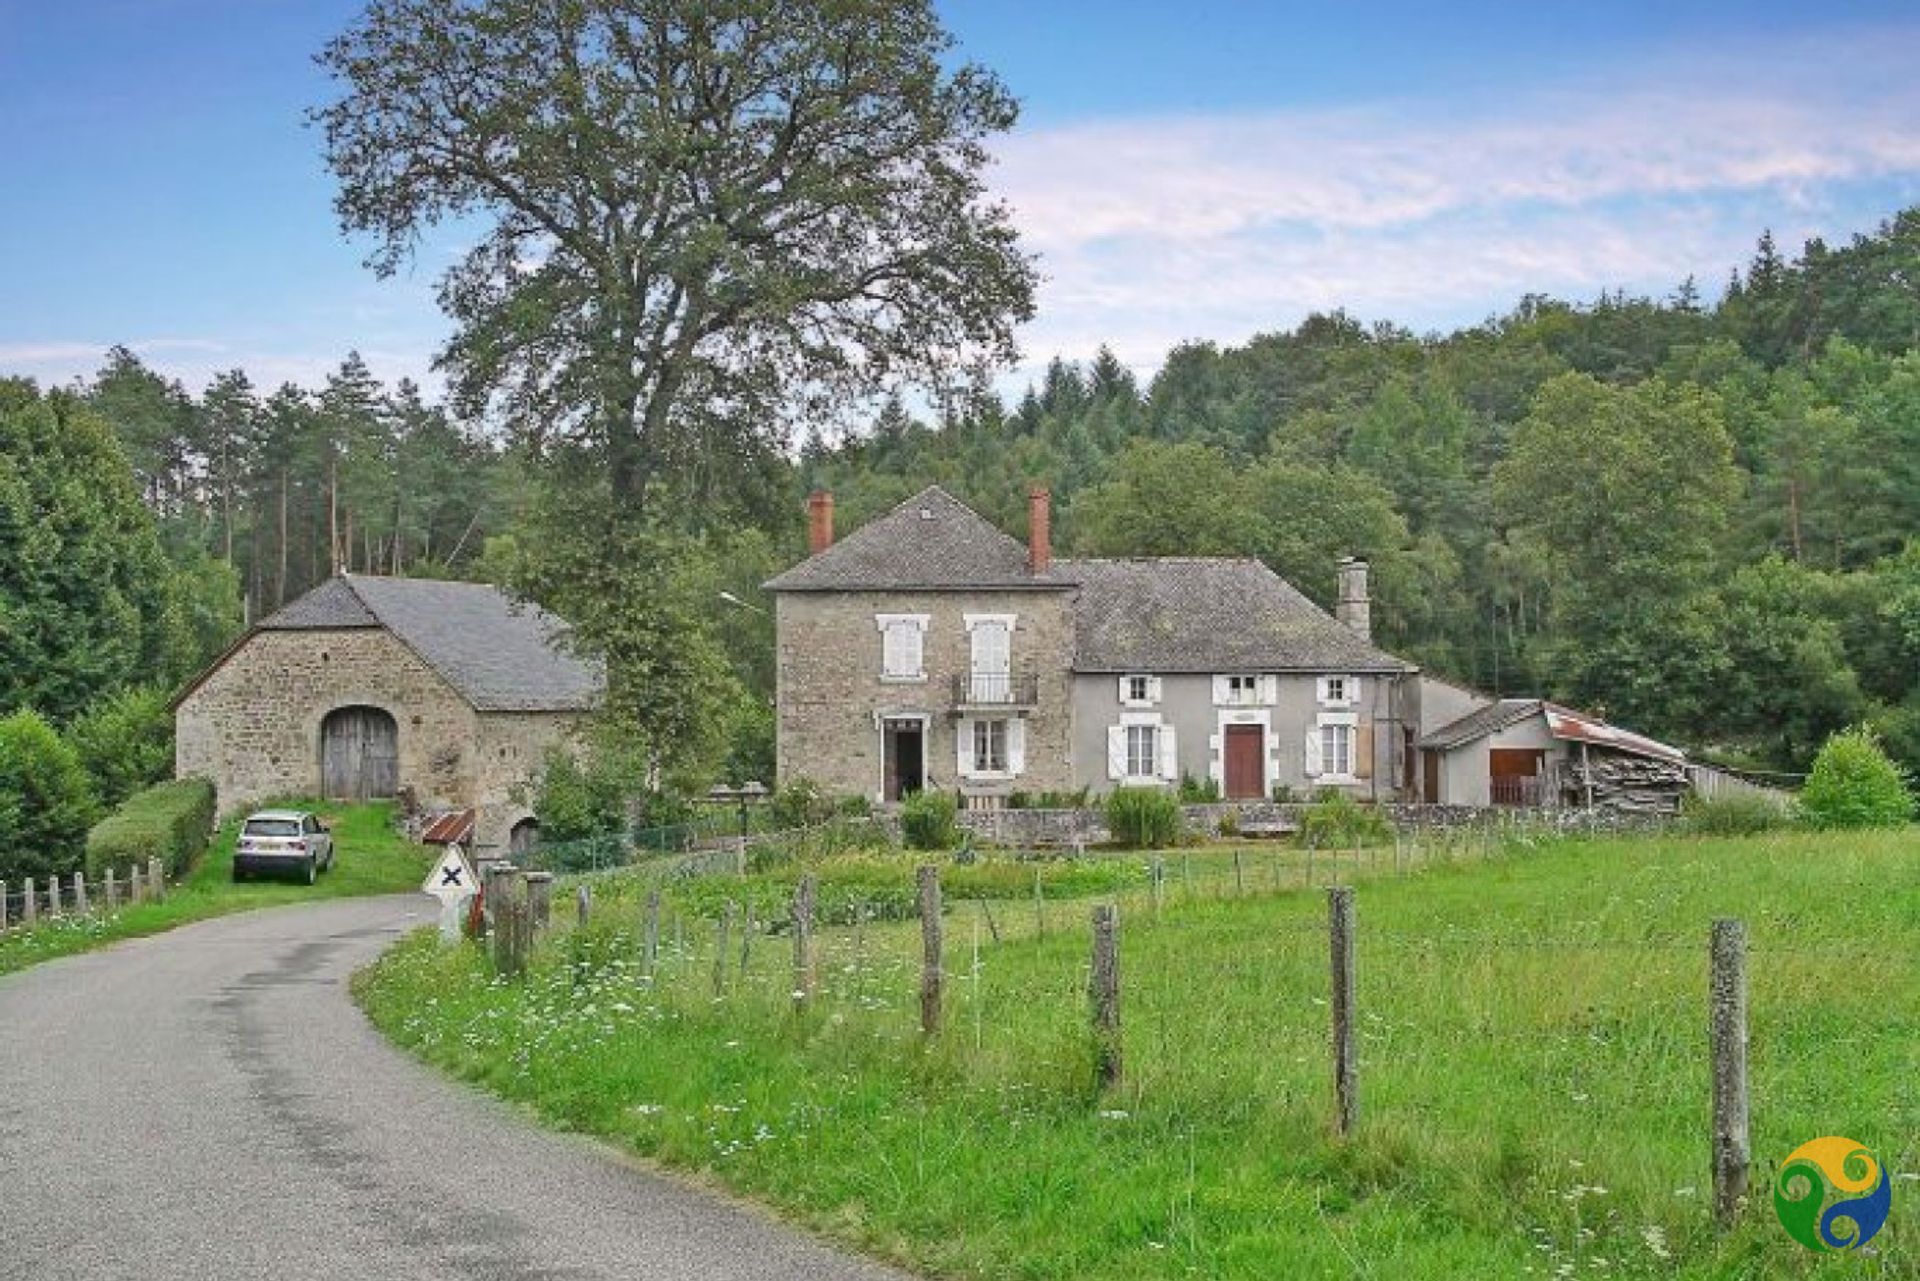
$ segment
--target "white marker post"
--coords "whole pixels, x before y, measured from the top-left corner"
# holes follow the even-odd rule
[[[455,942],[461,937],[461,923],[467,904],[477,891],[478,881],[458,844],[449,844],[438,862],[430,872],[422,888],[425,892],[438,898],[441,904],[440,929],[442,942]]]

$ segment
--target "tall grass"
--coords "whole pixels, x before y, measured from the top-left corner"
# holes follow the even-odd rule
[[[1297,851],[1234,879],[1221,853],[1171,857],[1157,914],[1150,889],[1121,892],[1125,1083],[1096,1096],[1086,1021],[1087,901],[998,913],[999,947],[976,904],[959,903],[948,920],[949,1030],[931,1046],[916,1034],[917,928],[873,922],[821,931],[822,996],[804,1016],[792,1010],[786,946],[730,946],[717,999],[710,929],[670,929],[657,974],[642,975],[633,905],[596,914],[595,945],[550,941],[525,985],[495,984],[480,954],[413,939],[362,976],[358,990],[377,1024],[430,1059],[575,1126],[724,1181],[844,1240],[941,1274],[1027,1277],[1518,1276],[1810,1275],[1822,1262],[1785,1238],[1765,1206],[1766,1166],[1809,1137],[1842,1133],[1875,1147],[1895,1172],[1920,1167],[1920,984],[1910,946],[1920,915],[1920,837],[1911,831],[1840,840],[1793,831],[1746,839],[1547,840],[1455,864],[1425,846],[1410,877],[1384,855],[1341,864],[1341,879],[1360,881],[1361,1114],[1356,1139],[1330,1140],[1324,896],[1301,890]],[[1715,915],[1744,916],[1753,941],[1751,1057],[1758,1200],[1734,1233],[1717,1239],[1707,1208],[1706,930]],[[1849,1275],[1914,1276],[1915,1188],[1899,1185],[1882,1255]]]

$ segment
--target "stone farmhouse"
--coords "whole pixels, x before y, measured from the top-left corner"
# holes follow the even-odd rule
[[[837,541],[830,493],[811,496],[809,558],[765,584],[777,603],[777,769],[782,783],[805,776],[827,790],[889,804],[920,788],[955,790],[971,810],[1003,807],[1010,796],[1212,780],[1226,799],[1245,800],[1337,788],[1369,800],[1487,805],[1582,803],[1571,787],[1570,759],[1653,753],[1678,762],[1678,751],[1550,704],[1488,698],[1434,679],[1372,644],[1367,564],[1342,561],[1337,609],[1330,615],[1257,560],[1234,558],[1055,559],[1050,552],[1050,496],[1043,488],[1030,494],[1029,539],[1023,546],[936,485]]]
[[[209,777],[216,785],[221,813],[237,812],[271,798],[317,795],[341,800],[401,796],[416,810],[471,810],[474,846],[483,857],[524,849],[535,835],[532,814],[518,795],[534,778],[550,747],[562,743],[602,696],[601,670],[560,647],[561,623],[535,607],[518,605],[493,585],[340,574],[258,623],[181,693],[175,701],[177,775]]]

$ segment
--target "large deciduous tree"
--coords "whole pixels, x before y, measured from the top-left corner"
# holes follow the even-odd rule
[[[903,380],[934,381],[1013,356],[1012,326],[1030,314],[1034,271],[1017,247],[1006,209],[985,195],[986,140],[1013,125],[1017,105],[996,77],[974,64],[947,65],[952,42],[925,0],[377,0],[319,56],[342,93],[318,112],[345,230],[375,237],[372,265],[385,274],[406,262],[431,226],[477,239],[441,281],[440,302],[458,327],[442,359],[466,404],[490,403],[535,438],[585,447],[620,511],[642,510],[664,484],[697,495],[707,478],[775,446],[794,419]]]

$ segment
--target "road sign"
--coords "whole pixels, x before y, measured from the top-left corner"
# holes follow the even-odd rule
[[[458,844],[449,844],[445,849],[442,857],[430,873],[422,887],[425,892],[440,898],[443,902],[460,900],[477,893],[479,888],[477,877],[465,858]]]

